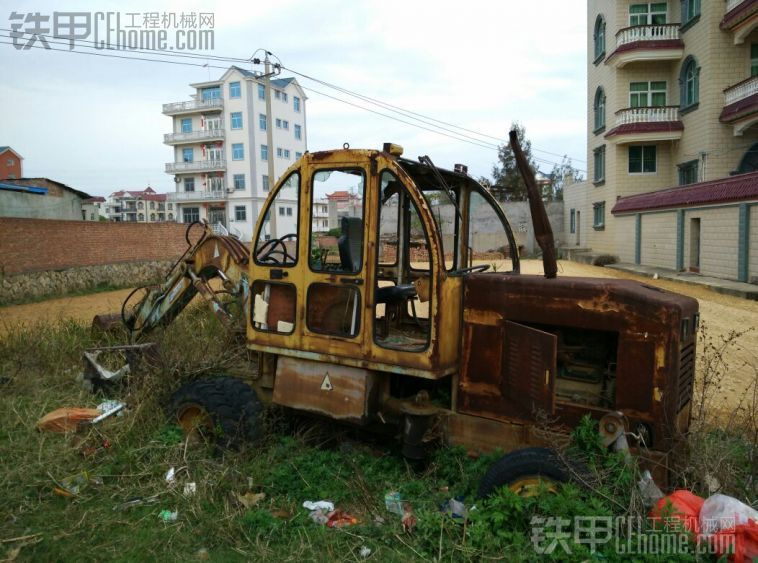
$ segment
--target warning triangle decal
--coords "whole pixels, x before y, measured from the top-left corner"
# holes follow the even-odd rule
[[[328,372],[327,372],[322,382],[321,386],[321,390],[330,391],[333,389]]]

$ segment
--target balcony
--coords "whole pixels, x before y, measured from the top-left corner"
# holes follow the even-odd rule
[[[166,115],[173,115],[212,111],[221,111],[223,108],[223,100],[219,98],[212,98],[214,99],[202,100],[195,100],[165,104],[163,104],[163,109],[162,113]]]
[[[201,172],[218,171],[224,171],[226,168],[226,162],[223,158],[218,160],[203,160],[188,162],[166,163],[165,168],[166,173],[176,174]]]
[[[611,64],[617,68],[621,68],[633,62],[668,61],[681,59],[684,51],[684,44],[680,36],[680,24],[675,22],[670,24],[632,26],[620,30],[616,35],[616,48],[606,60],[605,64]]]
[[[719,119],[723,123],[731,124],[734,128],[734,136],[740,136],[750,127],[758,122],[758,76],[753,76],[724,90],[724,106]]]
[[[174,145],[192,143],[196,143],[206,141],[222,139],[225,137],[225,131],[222,129],[213,129],[209,130],[204,130],[188,132],[183,132],[168,134],[164,134],[164,143],[170,145]]]
[[[758,25],[758,0],[728,0],[726,4],[726,8],[724,17],[720,23],[720,29],[733,32],[734,45],[743,43],[747,37]]]
[[[179,192],[171,193],[167,194],[167,199],[173,202],[182,203],[198,201],[221,200],[226,199],[226,194],[225,190],[200,190],[202,191]]]
[[[648,141],[652,142],[681,139],[682,133],[684,128],[679,116],[679,106],[664,106],[660,107],[647,107],[627,108],[617,111],[615,126],[604,137],[618,144]]]

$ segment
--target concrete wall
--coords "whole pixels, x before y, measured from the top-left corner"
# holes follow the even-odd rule
[[[738,242],[739,214],[738,207],[706,208],[689,211],[685,211],[684,224],[684,269],[689,269],[691,265],[690,258],[691,254],[690,250],[692,219],[700,218],[700,273],[704,275],[713,276],[736,280],[738,276]]]
[[[502,207],[513,231],[518,245],[523,247],[523,255],[533,255],[539,253],[540,251],[535,239],[530,210],[528,202],[505,202]],[[556,247],[564,244],[565,239],[564,216],[564,202],[549,202],[545,204],[548,217],[556,242]],[[493,249],[503,245],[505,241],[494,244],[498,241],[493,241]]]
[[[676,269],[676,212],[669,213],[657,213],[643,214],[641,218],[641,263],[645,265],[670,269]]]
[[[184,236],[186,226],[173,223],[147,224],[45,220],[10,218],[4,218],[0,223],[0,275],[7,275],[120,263],[170,260],[182,255],[187,245]]]
[[[749,254],[748,261],[749,267],[748,280],[752,283],[758,283],[758,205],[752,205],[749,210]]]
[[[57,196],[50,192],[44,195],[3,190],[0,193],[0,217],[10,217],[44,219],[82,220],[82,200],[77,195],[66,191]]]

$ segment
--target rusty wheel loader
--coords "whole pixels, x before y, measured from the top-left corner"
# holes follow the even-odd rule
[[[552,233],[531,172],[512,133],[511,140],[527,186],[537,240],[542,249],[545,276],[521,274],[516,241],[500,205],[487,190],[458,167],[453,172],[436,168],[429,158],[405,159],[398,145],[385,144],[383,150],[343,149],[306,154],[286,171],[269,194],[255,229],[251,251],[234,238],[213,235],[207,227],[162,283],[121,312],[135,345],[152,329],[173,319],[197,292],[207,299],[222,320],[229,316],[210,280],[245,301],[246,347],[258,353],[258,369],[245,381],[228,377],[188,382],[172,398],[172,414],[187,432],[221,427],[226,443],[257,438],[263,403],[399,435],[404,456],[422,458],[426,439],[433,429],[447,444],[461,444],[472,451],[503,450],[512,452],[493,466],[482,485],[482,495],[503,484],[522,492],[540,481],[565,481],[572,470],[549,449],[537,422],[545,417],[569,430],[587,413],[598,420],[606,445],[628,443],[652,469],[664,467],[672,449],[689,427],[699,306],[695,300],[631,280],[558,277]],[[120,376],[99,366],[95,349],[86,363],[91,382]],[[338,220],[339,237],[325,232]],[[322,201],[328,192],[333,203],[329,210]]]

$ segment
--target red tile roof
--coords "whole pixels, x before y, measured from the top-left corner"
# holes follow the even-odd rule
[[[677,131],[682,131],[684,127],[681,121],[661,121],[659,122],[642,122],[625,124],[617,126],[604,135],[605,138],[620,135],[635,133],[660,132]]]
[[[94,197],[93,197],[83,200],[83,203],[102,203],[106,201],[104,197],[98,196]]]
[[[758,10],[758,0],[748,0],[738,5],[727,13],[725,15],[720,24],[720,29],[730,29],[737,24],[743,21]]]
[[[758,171],[699,183],[631,196],[618,199],[612,210],[613,215],[618,214],[668,208],[685,207],[733,202],[758,199]]]
[[[720,115],[719,120],[725,123],[729,123],[758,111],[758,94],[754,94],[741,100],[735,102],[724,107]]]
[[[683,48],[684,44],[682,40],[678,39],[672,39],[670,40],[644,40],[627,43],[616,48],[605,60],[606,65],[615,55],[625,52],[635,50],[655,50],[664,49]]]

